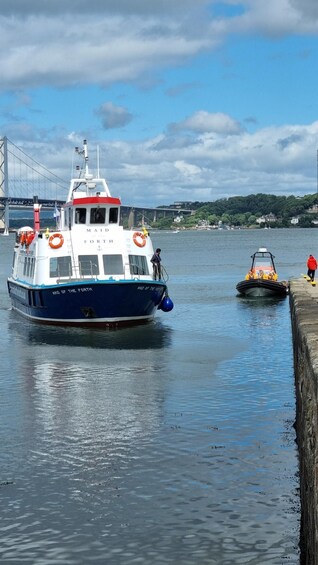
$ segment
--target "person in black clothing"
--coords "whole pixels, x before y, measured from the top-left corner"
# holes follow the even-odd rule
[[[157,248],[151,259],[151,263],[153,264],[153,276],[154,280],[160,280],[161,278],[161,255],[160,257],[161,249],[159,248]]]

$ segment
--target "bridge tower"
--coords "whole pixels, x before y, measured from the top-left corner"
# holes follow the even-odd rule
[[[0,197],[5,199],[5,205],[3,211],[0,211],[0,228],[9,229],[9,204],[8,200],[9,196],[8,191],[8,175],[7,140],[6,136],[0,139]]]

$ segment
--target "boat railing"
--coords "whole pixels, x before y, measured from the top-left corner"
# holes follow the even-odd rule
[[[73,264],[69,272],[59,273],[56,279],[56,284],[62,284],[94,280],[95,281],[102,279],[115,280],[117,277],[121,280],[132,280],[130,279],[140,280],[142,276],[149,276],[149,271],[134,263],[130,264],[130,273],[128,277],[125,273],[105,276],[105,275],[100,276],[98,266],[90,261],[84,261],[77,264]],[[166,283],[169,280],[169,276],[164,266],[161,264],[161,275],[160,280]]]
[[[169,276],[166,269],[165,268],[161,263],[161,281],[162,279],[165,283],[168,282],[169,278]]]

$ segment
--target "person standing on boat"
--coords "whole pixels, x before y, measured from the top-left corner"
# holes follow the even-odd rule
[[[160,257],[161,249],[159,248],[157,248],[151,259],[151,262],[153,266],[153,276],[154,280],[160,280],[161,278],[161,255]]]
[[[315,272],[317,268],[317,262],[314,256],[313,255],[309,255],[307,262],[307,269],[308,267],[307,275],[311,280],[313,283],[315,276]]]

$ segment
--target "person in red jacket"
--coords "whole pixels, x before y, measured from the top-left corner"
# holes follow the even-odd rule
[[[309,255],[307,262],[307,267],[308,269],[307,274],[308,276],[311,280],[313,283],[315,276],[315,272],[317,268],[317,262],[314,256],[313,255]]]

